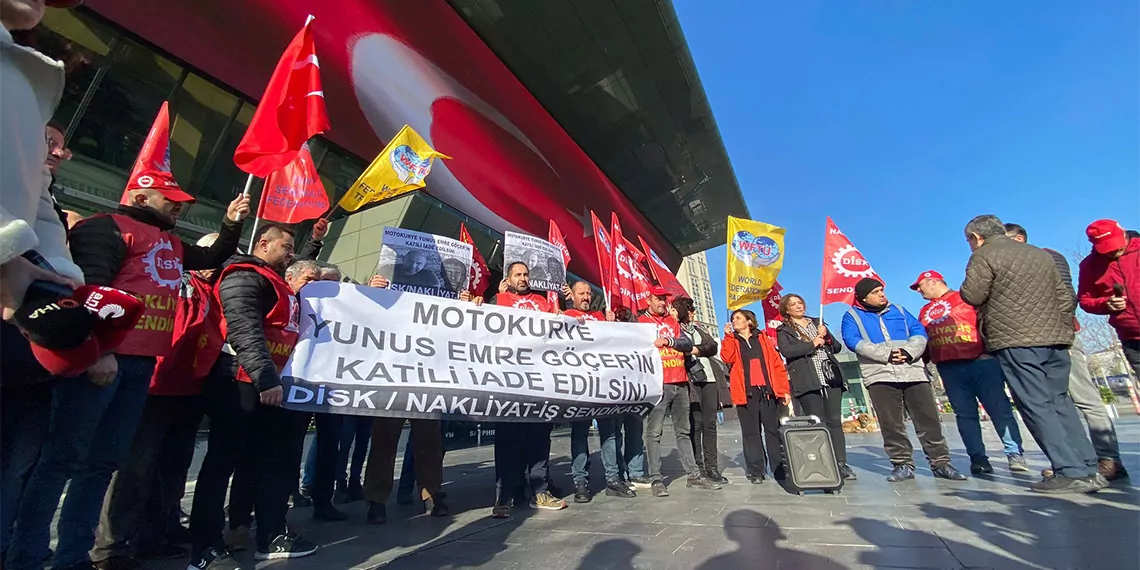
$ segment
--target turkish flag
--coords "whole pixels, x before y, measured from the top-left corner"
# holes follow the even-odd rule
[[[295,159],[283,168],[270,174],[266,179],[256,217],[279,223],[292,224],[321,217],[329,208],[329,198],[317,172],[307,143],[305,143],[297,154]]]
[[[329,124],[319,72],[319,64],[310,27],[311,17],[288,46],[279,61],[262,96],[249,126],[234,154],[234,164],[242,170],[257,177],[266,177],[275,171],[282,169],[294,159],[304,143],[314,136],[329,130]]]
[[[666,264],[646,242],[639,236],[638,238],[644,252],[648,255],[647,264],[659,285],[665,288],[669,293],[675,297],[681,297],[692,298],[687,291]]]
[[[560,250],[562,255],[564,267],[568,265],[571,259],[571,256],[563,235],[560,229],[554,220],[549,221],[548,241],[557,246]],[[548,299],[554,306],[561,306],[560,301],[561,291],[548,291]]]
[[[164,101],[136,159],[128,178],[128,184],[136,180],[144,171],[153,170],[170,173],[170,152],[169,143],[170,135],[168,102]],[[129,191],[124,190],[119,203],[125,205],[130,205]]]
[[[473,260],[470,270],[470,276],[468,285],[468,289],[472,295],[481,296],[485,291],[490,283],[490,271],[484,258],[476,246],[474,241],[466,229],[465,224],[461,223],[460,232],[460,241],[471,245],[473,249]]]
[[[767,297],[762,300],[762,308],[765,327],[765,332],[775,341],[776,330],[783,319],[779,312],[779,306],[782,299],[782,286],[776,281],[773,285]]]
[[[821,289],[821,304],[837,303],[854,304],[854,288],[857,282],[868,277],[882,281],[862,254],[839,229],[829,216],[827,219]]]
[[[602,284],[610,298],[605,299],[608,308],[616,292],[612,277],[613,264],[612,253],[612,242],[610,236],[595,213],[591,210],[590,214],[593,230],[593,236],[600,272]]]

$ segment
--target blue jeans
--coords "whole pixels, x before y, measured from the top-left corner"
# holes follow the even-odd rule
[[[571,439],[570,443],[572,463],[571,464],[571,472],[573,480],[576,484],[580,482],[587,482],[589,478],[589,447],[588,443],[589,429],[591,425],[591,420],[584,420],[572,423],[571,428]]]
[[[986,454],[977,406],[979,400],[991,419],[991,423],[1003,443],[1005,455],[1023,453],[1021,434],[1008,398],[1004,390],[1005,382],[1000,365],[994,357],[974,360],[960,360],[938,363],[937,368],[943,380],[947,396],[954,411],[958,431],[964,443],[971,462],[986,462]]]
[[[625,414],[620,416],[598,420],[599,437],[601,441],[601,457],[607,481],[621,477],[632,478],[645,478],[645,473],[643,436],[644,424],[642,419],[633,414]],[[623,427],[624,429],[624,452],[623,449]]]
[[[85,375],[60,381],[54,390],[51,417],[40,459],[32,473],[19,506],[17,522],[5,567],[11,570],[41,570],[49,544],[51,523],[65,486],[70,482],[58,524],[58,542],[53,567],[59,569],[77,565],[88,560],[88,552],[94,544],[94,533],[111,476],[128,455],[138,423],[146,403],[149,385],[155,363],[152,357],[118,356],[118,374],[109,386],[95,386]]]
[[[336,481],[343,483],[350,481],[360,484],[364,463],[367,457],[372,428],[372,418],[363,416],[345,416],[343,422],[343,429],[337,459]],[[351,474],[349,470],[350,448],[352,446],[351,460]]]
[[[6,553],[10,542],[12,528],[26,483],[37,461],[48,430],[51,411],[51,399],[52,391],[49,384],[37,387],[25,387],[4,390],[0,395],[0,481],[0,558]]]
[[[315,476],[317,460],[317,450],[318,444],[317,439],[315,436],[306,453],[302,471],[302,475],[300,487],[310,493],[315,480]]]
[[[1006,348],[995,352],[1027,428],[1050,460],[1054,472],[1064,477],[1082,478],[1097,474],[1097,457],[1068,391],[1070,368],[1070,357],[1067,347],[1034,347],[1030,348]]]

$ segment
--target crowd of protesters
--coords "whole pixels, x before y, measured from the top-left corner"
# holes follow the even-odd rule
[[[298,339],[298,293],[308,282],[342,279],[338,268],[315,261],[329,224],[321,219],[298,252],[295,229],[271,222],[256,228],[247,254],[236,251],[251,204],[243,195],[229,203],[218,232],[190,245],[172,233],[181,210],[194,201],[168,172],[147,170],[128,180],[127,202],[114,212],[87,217],[60,210],[52,195],[52,173],[68,156],[61,127],[48,122],[63,79],[59,64],[13,42],[9,31],[34,26],[40,16],[32,4],[3,1],[3,205],[0,222],[3,358],[1,561],[7,570],[72,569],[138,569],[141,558],[190,556],[190,568],[217,570],[241,568],[231,553],[252,547],[258,561],[312,555],[318,547],[289,529],[286,513],[292,507],[311,506],[313,520],[335,522],[349,517],[334,505],[365,500],[368,523],[385,524],[404,419],[352,417],[285,410],[280,372]],[[835,355],[845,347],[854,353],[878,417],[893,483],[915,478],[914,449],[905,427],[911,421],[935,477],[959,482],[967,477],[953,466],[925,363],[932,363],[943,379],[975,476],[994,472],[983,443],[977,403],[989,413],[1011,471],[1026,471],[1021,434],[1005,389],[1051,466],[1030,489],[1044,493],[1094,492],[1126,476],[1112,421],[1098,403],[1077,333],[1076,309],[1108,316],[1131,366],[1140,373],[1140,240],[1109,219],[1086,228],[1094,251],[1080,263],[1077,289],[1062,255],[1027,244],[1027,230],[987,215],[970,220],[964,231],[972,252],[961,289],[952,291],[937,270],[924,271],[911,287],[929,302],[917,317],[888,300],[881,281],[860,280],[837,339],[820,317],[809,317],[801,295],[784,295],[774,340],[750,310],[736,310],[720,339],[693,323],[694,301],[652,286],[645,312],[598,310],[588,283],[567,284],[559,302],[531,288],[528,264],[511,263],[489,304],[562,314],[581,319],[645,323],[654,327],[663,366],[663,397],[644,420],[634,414],[596,420],[606,497],[632,499],[639,489],[659,498],[670,495],[662,469],[664,424],[668,418],[687,487],[713,492],[727,483],[717,446],[718,412],[735,406],[744,446],[744,473],[751,485],[785,477],[787,466],[778,420],[789,412],[820,417],[830,435],[841,477],[857,478],[847,463],[840,402],[848,386]],[[589,420],[571,425],[572,493],[555,488],[550,471],[552,423],[499,423],[496,428],[494,517],[509,517],[518,504],[554,511],[591,500]],[[401,505],[415,502],[414,489],[431,517],[449,516],[444,480],[443,421],[412,419],[396,498]],[[181,506],[199,427],[208,418],[209,436],[186,528]],[[76,289],[91,286],[89,300],[125,293],[123,304],[94,315],[63,301],[58,288]],[[67,330],[37,330],[37,314],[69,319]],[[120,331],[114,321],[130,308],[138,318]],[[58,544],[50,551],[50,527],[58,509]],[[317,434],[307,459],[302,452],[310,424]],[[388,279],[376,276],[367,285],[388,288]],[[478,304],[485,301],[464,291],[459,298]]]

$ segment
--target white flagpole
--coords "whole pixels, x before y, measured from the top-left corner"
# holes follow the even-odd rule
[[[250,245],[247,251],[247,254],[252,254],[252,250],[254,245],[254,237],[256,233],[259,220],[255,215],[250,238]],[[255,178],[253,174],[249,174],[243,191],[243,196],[248,197],[250,196],[251,187]],[[241,221],[245,216],[239,216],[237,221]]]

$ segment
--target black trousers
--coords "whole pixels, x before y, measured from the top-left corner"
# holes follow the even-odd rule
[[[765,476],[768,464],[774,468],[783,463],[783,446],[779,431],[779,417],[781,403],[777,400],[761,394],[758,388],[749,386],[747,404],[736,408],[742,436],[747,476]]]
[[[193,457],[197,430],[203,417],[199,396],[152,396],[148,398],[127,459],[113,476],[102,509],[94,547],[90,554],[92,561],[101,561],[112,557],[129,555],[129,543],[136,547],[154,546],[165,541],[165,533],[179,523],[178,506],[183,492],[188,470]]]
[[[498,496],[503,499],[513,498],[517,501],[526,499],[527,475],[529,471],[529,487],[534,496],[547,491],[549,486],[549,458],[551,446],[550,437],[553,427],[553,423],[529,423],[501,422],[496,424],[494,453]]]
[[[893,465],[907,465],[914,466],[913,447],[907,433],[904,414],[909,414],[922,447],[931,466],[937,467],[951,463],[949,449],[941,430],[940,419],[932,388],[928,381],[902,383],[894,382],[877,382],[867,387],[878,417],[885,450]]]
[[[821,387],[821,389],[805,393],[795,398],[800,410],[799,414],[807,416],[814,415],[821,419],[829,432],[836,458],[839,463],[846,463],[845,437],[842,428],[842,388],[826,387]]]
[[[191,516],[192,549],[196,554],[208,547],[223,548],[224,511],[226,492],[231,478],[242,459],[249,459],[247,475],[250,482],[246,488],[252,495],[257,521],[257,549],[266,549],[272,540],[285,532],[289,495],[295,486],[299,462],[291,455],[290,435],[296,432],[297,413],[280,408],[260,405],[258,388],[223,374],[210,376],[203,389],[203,406],[211,424],[208,449],[199,472]]]
[[[713,470],[719,471],[718,464],[717,429],[717,413],[720,408],[718,389],[716,382],[690,384],[690,414],[692,445],[694,452],[694,457],[698,467],[702,472]]]

